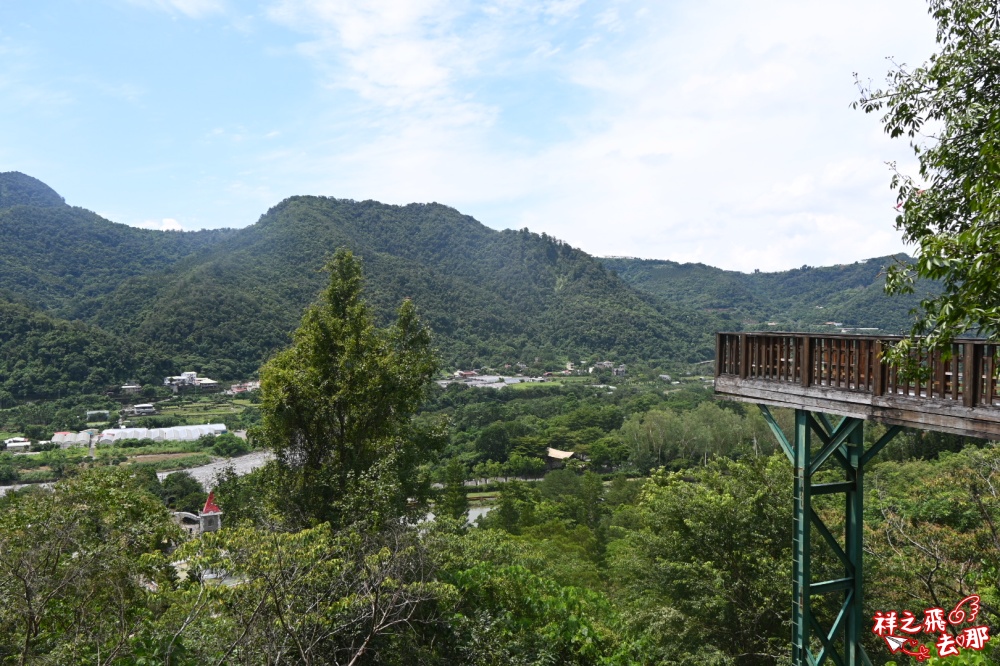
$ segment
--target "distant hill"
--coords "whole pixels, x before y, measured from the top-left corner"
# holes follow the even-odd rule
[[[701,311],[727,315],[747,328],[778,328],[784,330],[831,330],[830,321],[851,328],[877,328],[886,333],[901,333],[909,331],[913,318],[908,312],[919,305],[919,300],[935,290],[934,284],[919,284],[915,295],[891,297],[884,294],[884,268],[898,260],[908,262],[909,256],[900,255],[869,259],[849,264],[826,267],[803,267],[787,271],[744,273],[723,270],[702,264],[682,264],[670,261],[623,258],[606,258],[601,261],[630,285],[678,307],[690,307]]]
[[[65,201],[57,192],[41,181],[32,177],[19,172],[0,172],[0,209],[19,205],[41,207],[59,207],[65,205]]]
[[[114,223],[80,207],[20,204],[0,209],[0,299],[18,305],[23,316],[58,327],[77,322],[100,339],[105,333],[120,341],[122,361],[109,376],[113,383],[127,377],[153,382],[169,372],[191,369],[223,379],[248,376],[274,351],[289,342],[289,335],[326,281],[323,263],[338,247],[347,246],[364,260],[368,297],[385,321],[404,298],[412,298],[433,333],[444,363],[452,368],[538,360],[688,361],[709,358],[719,317],[668,304],[631,288],[594,258],[555,239],[526,231],[495,231],[451,208],[437,204],[399,206],[304,196],[286,199],[245,229],[175,233],[137,229]],[[29,396],[46,383],[29,381],[18,386],[16,395]],[[21,335],[19,348],[30,349],[33,342]],[[7,334],[0,319],[0,340]]]

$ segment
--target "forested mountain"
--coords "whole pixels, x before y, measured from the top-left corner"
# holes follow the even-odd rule
[[[908,331],[913,321],[910,310],[918,306],[920,299],[935,290],[934,284],[918,283],[916,293],[910,296],[887,296],[884,292],[884,268],[897,260],[908,261],[905,254],[827,267],[804,267],[787,271],[744,273],[724,270],[701,264],[682,264],[670,261],[627,258],[605,258],[601,261],[634,288],[680,307],[689,307],[705,312],[724,313],[746,328],[774,328],[802,330],[816,327],[831,329],[827,322],[837,322],[846,327],[877,328],[886,333],[902,333]]]
[[[153,382],[164,374],[191,368],[223,379],[249,375],[276,349],[288,343],[288,336],[325,281],[322,266],[338,247],[349,247],[365,261],[366,293],[381,318],[388,319],[404,298],[411,298],[435,334],[435,341],[446,367],[541,360],[698,360],[710,357],[716,317],[673,306],[632,289],[592,257],[552,238],[525,231],[495,231],[450,208],[439,204],[396,206],[319,197],[294,197],[283,201],[246,229],[176,233],[135,229],[68,205],[45,185],[21,173],[0,174],[0,189],[12,193],[0,209],[0,301],[18,304],[21,319],[48,322],[62,332],[71,320],[87,328],[95,345],[102,346],[105,334],[118,341],[119,360],[108,375],[111,382],[132,378]],[[11,367],[4,370],[0,380],[16,396],[49,395],[48,382],[28,380]],[[23,358],[36,342],[29,332],[41,329],[0,330],[0,338],[16,347],[10,358]],[[103,363],[101,354],[90,353],[90,364]]]
[[[221,376],[252,372],[266,355],[287,340],[287,334],[324,283],[323,263],[340,246],[348,247],[364,259],[368,297],[381,317],[387,318],[404,298],[412,298],[435,333],[435,339],[446,365],[460,365],[606,356],[621,360],[706,358],[710,348],[710,318],[643,298],[587,254],[547,237],[524,231],[494,231],[448,207],[437,204],[398,206],[315,197],[293,197],[272,208],[258,223],[218,242],[205,258],[180,264],[161,276],[126,280],[100,315],[107,325],[180,354],[194,354]]]
[[[2,172],[0,176],[0,208],[7,208],[20,205],[61,207],[66,205],[64,199],[50,187],[37,179],[18,172]]]
[[[495,231],[447,206],[436,204],[393,205],[303,195],[284,200],[247,228],[189,232],[165,232],[132,228],[69,205],[50,187],[22,173],[0,173],[0,370],[0,387],[14,397],[50,396],[54,392],[134,379],[150,383],[169,373],[192,369],[224,380],[251,375],[273,351],[289,343],[289,333],[325,283],[324,263],[338,247],[348,247],[365,262],[366,296],[384,323],[404,298],[411,298],[428,324],[445,367],[593,360],[679,362],[709,359],[714,330],[765,327],[771,321],[786,329],[820,326],[829,321],[896,332],[906,329],[916,298],[890,299],[882,294],[880,271],[890,257],[850,265],[747,275],[696,264],[626,259],[596,259],[551,237],[522,230]]]

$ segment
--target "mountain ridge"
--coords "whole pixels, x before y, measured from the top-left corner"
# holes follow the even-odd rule
[[[712,317],[665,304],[630,287],[590,255],[548,236],[523,229],[496,231],[448,206],[433,203],[398,206],[325,197],[294,196],[271,207],[256,223],[242,229],[171,233],[126,227],[78,207],[17,205],[0,211],[0,297],[62,322],[78,322],[121,338],[134,355],[129,376],[152,382],[156,374],[191,369],[223,379],[251,375],[270,354],[287,343],[305,308],[313,302],[326,280],[321,268],[338,247],[348,247],[363,259],[366,275],[366,295],[380,319],[387,321],[404,298],[413,298],[423,319],[432,329],[444,363],[451,368],[522,361],[550,364],[609,357],[622,361],[661,359],[701,360],[711,354]],[[13,373],[0,365],[0,382],[10,384]]]
[[[49,394],[58,374],[77,385],[94,387],[106,375],[79,376],[81,358],[111,366],[107,381],[159,381],[162,376],[189,369],[224,380],[250,376],[271,353],[287,345],[304,309],[314,302],[327,279],[322,267],[337,248],[346,247],[362,258],[366,279],[365,294],[378,318],[387,323],[402,300],[410,297],[431,329],[444,367],[496,366],[521,361],[555,369],[567,361],[609,360],[660,367],[712,358],[714,331],[764,325],[779,313],[793,324],[822,325],[821,318],[867,307],[892,325],[899,325],[899,307],[886,307],[872,259],[850,268],[808,268],[772,274],[747,274],[662,260],[599,259],[552,237],[522,229],[494,230],[442,203],[391,205],[300,194],[277,203],[245,228],[178,232],[138,229],[110,221],[86,209],[65,205],[53,189],[31,177],[7,173],[0,182],[16,182],[28,191],[19,201],[38,199],[41,205],[20,203],[0,210],[0,303],[10,316],[0,322],[0,337],[19,341],[0,362],[0,388],[19,398]],[[97,346],[73,356],[74,367],[54,368],[55,375],[27,371],[36,335],[67,342],[89,334]],[[126,359],[112,363],[105,361],[116,340]],[[817,297],[831,306],[814,308]]]

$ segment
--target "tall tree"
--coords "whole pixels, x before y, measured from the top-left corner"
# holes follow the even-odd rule
[[[938,280],[943,288],[940,295],[924,299],[910,337],[894,349],[890,358],[901,364],[914,348],[926,347],[948,351],[953,337],[972,330],[995,338],[1000,332],[1000,214],[1000,9],[995,0],[929,0],[929,12],[936,22],[939,50],[923,65],[911,70],[902,65],[890,72],[885,90],[861,86],[862,97],[854,104],[868,113],[879,112],[887,135],[907,138],[919,161],[919,177],[896,172],[891,180],[898,199],[896,224],[906,242],[916,245],[916,261],[910,266],[892,266],[885,287],[893,293],[912,293],[915,278]]]
[[[435,510],[438,515],[445,515],[457,519],[465,520],[468,514],[469,506],[465,485],[467,473],[465,465],[457,458],[452,458],[448,463],[445,469],[445,482],[444,487],[435,506]]]
[[[363,285],[361,263],[350,251],[340,249],[328,265],[331,280],[318,305],[307,310],[294,337],[294,343],[262,367],[260,392],[262,423],[255,433],[276,455],[280,472],[285,478],[288,506],[302,524],[330,522],[336,527],[363,515],[379,518],[402,508],[413,490],[416,466],[422,461],[430,440],[413,432],[411,418],[424,398],[426,385],[437,368],[428,330],[419,322],[413,304],[407,300],[399,308],[397,321],[387,328],[378,328],[362,294]]]

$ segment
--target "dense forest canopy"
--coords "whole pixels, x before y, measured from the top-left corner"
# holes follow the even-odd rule
[[[20,205],[40,207],[48,206],[59,207],[65,205],[65,201],[60,195],[47,185],[39,180],[19,172],[0,172],[0,208],[7,208]]]
[[[624,258],[606,258],[601,261],[632,287],[671,303],[725,315],[751,328],[774,323],[783,330],[801,330],[827,326],[827,322],[838,322],[845,327],[876,328],[882,333],[899,334],[909,330],[915,320],[910,311],[919,306],[920,298],[938,292],[934,282],[919,283],[916,294],[892,297],[885,294],[885,276],[887,267],[911,260],[903,254],[826,267],[805,266],[787,271],[742,273],[699,264],[683,264],[671,261]]]

